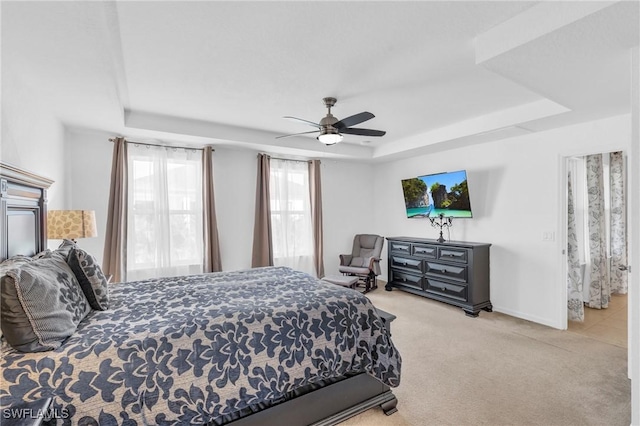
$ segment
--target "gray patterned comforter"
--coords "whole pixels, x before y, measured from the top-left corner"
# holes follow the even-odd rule
[[[306,274],[282,266],[248,270],[112,284],[109,311],[92,311],[80,324],[77,331],[58,350],[42,353],[19,353],[3,343],[0,364],[1,369],[0,404],[3,408],[21,401],[53,395],[56,414],[62,424],[138,425],[145,424],[199,424],[218,421],[249,406],[276,400],[294,389],[323,380],[358,372],[366,372],[393,388],[399,384],[401,359],[370,302],[360,293],[334,285],[322,283]]]

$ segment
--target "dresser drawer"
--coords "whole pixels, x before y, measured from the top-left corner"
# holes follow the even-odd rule
[[[462,266],[426,261],[426,271],[427,275],[454,280],[466,283],[467,281],[467,266]]]
[[[436,259],[437,257],[437,247],[428,245],[416,244],[412,244],[412,255],[421,257],[425,258],[429,258]]]
[[[411,244],[409,243],[402,242],[390,241],[389,248],[390,246],[390,251],[396,253],[403,253],[407,255],[411,255]]]
[[[423,267],[423,261],[420,259],[391,255],[391,267],[396,267],[404,269],[413,271],[421,275],[424,272]]]
[[[447,283],[435,280],[430,279],[426,279],[426,288],[425,290],[429,293],[445,296],[451,299],[462,301],[467,301],[467,285],[460,285],[451,283]]]
[[[404,286],[420,290],[424,290],[423,281],[422,277],[394,269],[390,269],[391,277],[391,283]]]
[[[463,263],[467,263],[468,257],[467,253],[468,253],[466,249],[458,248],[448,248],[440,247],[438,253],[438,257],[439,259],[451,261]]]

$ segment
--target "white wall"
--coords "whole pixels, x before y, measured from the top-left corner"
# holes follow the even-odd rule
[[[253,237],[257,159],[258,151],[215,146],[214,162],[215,196],[223,270],[250,269]],[[374,195],[372,165],[332,160],[322,160],[324,234],[324,254],[326,274],[336,274],[338,269],[338,254],[350,252],[354,233],[374,232],[372,211]],[[104,243],[104,231],[106,224],[110,180],[111,158],[113,146],[107,139],[114,136],[104,132],[73,129],[67,132],[67,164],[70,170],[69,187],[69,203],[66,208],[95,210],[99,237],[79,241],[80,245],[102,262]]]
[[[560,278],[562,264],[565,260],[559,241],[563,232],[561,198],[564,194],[564,181],[560,171],[564,156],[619,150],[629,151],[630,145],[630,115],[621,116],[503,140],[386,163],[377,168],[374,180],[376,190],[375,227],[386,236],[407,236],[437,239],[438,231],[431,227],[428,220],[406,219],[400,180],[418,175],[467,169],[473,219],[454,220],[450,239],[491,243],[491,299],[494,310],[558,328],[567,328],[563,315],[566,310],[566,302],[562,296],[566,282]],[[557,236],[554,242],[542,241],[542,234],[551,231]]]
[[[78,245],[97,258],[98,262],[102,263],[109,196],[110,180],[113,144],[107,140],[115,135],[105,132],[76,129],[67,129],[65,137],[67,154],[66,163],[68,172],[67,201],[64,209],[83,210],[95,210],[96,218],[98,237],[78,240]]]
[[[51,114],[50,109],[39,100],[38,91],[27,84],[5,61],[2,65],[2,136],[0,142],[0,160],[10,164],[54,180],[54,182],[48,192],[48,209],[61,209],[65,204],[65,157],[63,135],[63,128],[57,119]]]
[[[338,275],[339,254],[351,254],[354,234],[368,233],[384,235],[375,225],[373,212],[379,196],[374,185],[374,172],[378,168],[370,164],[331,160],[322,160],[323,221],[325,275]]]
[[[216,212],[223,270],[233,270],[250,268],[252,252],[257,168],[257,151],[216,147],[214,155],[214,168]]]

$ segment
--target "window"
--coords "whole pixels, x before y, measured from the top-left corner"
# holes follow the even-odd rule
[[[316,274],[314,263],[313,238],[311,218],[308,162],[286,160],[270,159],[270,203],[274,265],[287,266],[306,272],[315,276]]]
[[[154,277],[183,275],[201,273],[203,260],[202,175],[201,155],[200,151],[130,144],[128,148],[128,194],[127,278],[131,280],[136,280]]]

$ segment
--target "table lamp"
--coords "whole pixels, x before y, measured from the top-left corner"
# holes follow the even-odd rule
[[[97,230],[95,216],[95,211],[91,210],[48,210],[47,229],[47,235],[48,239],[66,239],[75,242],[77,238],[97,237]]]

